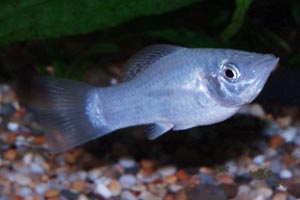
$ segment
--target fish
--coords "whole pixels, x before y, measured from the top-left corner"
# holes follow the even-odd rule
[[[135,126],[144,125],[146,135],[151,141],[171,130],[185,130],[193,127],[214,124],[226,120],[235,114],[243,105],[251,103],[262,90],[268,78],[279,62],[279,58],[271,54],[264,54],[231,49],[199,48],[190,48],[167,44],[158,44],[146,47],[134,54],[127,62],[121,82],[115,85],[103,87],[92,86],[86,83],[58,78],[47,78],[39,77],[34,79],[35,93],[32,97],[32,104],[40,122],[45,130],[49,148],[52,153],[58,153],[67,151],[87,142],[108,134],[122,128]]]

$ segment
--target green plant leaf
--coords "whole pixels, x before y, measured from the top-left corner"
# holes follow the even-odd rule
[[[234,36],[241,28],[244,22],[245,17],[246,13],[250,6],[252,2],[252,0],[236,0],[236,6],[231,22],[226,28],[223,32],[221,36],[222,40],[226,41],[227,40]]]
[[[183,1],[177,0],[132,0],[128,1],[124,0],[63,0],[28,0],[24,1],[16,0],[4,0],[0,2],[0,44],[3,44],[16,41],[51,38],[69,35],[84,34],[90,32],[114,27],[122,23],[141,16],[154,15],[160,14],[180,8],[201,0],[187,0]]]

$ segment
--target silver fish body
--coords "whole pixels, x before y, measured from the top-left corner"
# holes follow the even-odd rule
[[[275,56],[268,54],[262,54],[226,49],[193,49],[168,45],[154,45],[140,51],[128,61],[127,72],[124,77],[124,82],[114,86],[101,88],[94,87],[61,79],[44,81],[46,90],[49,95],[51,103],[40,109],[37,113],[47,113],[47,117],[40,115],[45,125],[51,152],[58,152],[67,150],[88,141],[124,127],[140,125],[146,125],[146,129],[149,139],[154,139],[170,130],[182,130],[197,126],[213,124],[224,120],[235,114],[242,105],[250,103],[261,91],[271,72],[279,61]]]

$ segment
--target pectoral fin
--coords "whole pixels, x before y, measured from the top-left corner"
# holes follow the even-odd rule
[[[153,124],[147,125],[145,127],[145,132],[149,140],[153,140],[157,138],[168,131],[172,129],[174,126],[173,124],[163,123],[157,123]]]

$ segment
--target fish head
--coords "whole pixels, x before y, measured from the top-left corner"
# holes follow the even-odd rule
[[[252,101],[256,98],[263,88],[270,74],[274,69],[279,61],[280,59],[271,54],[262,54],[243,51],[227,49],[216,49],[214,53],[209,57],[208,61],[209,71],[207,79],[207,87],[211,97],[215,102],[224,107],[239,107]]]

